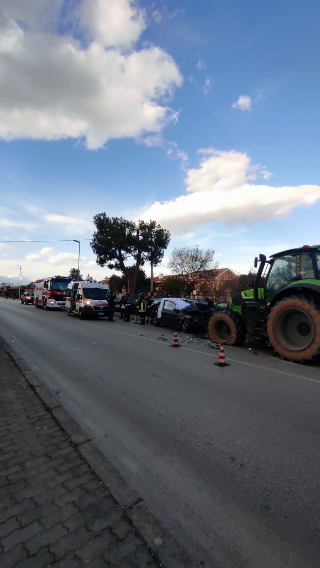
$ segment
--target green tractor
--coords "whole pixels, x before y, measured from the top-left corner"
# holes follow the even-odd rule
[[[320,357],[320,246],[310,246],[306,245],[300,248],[292,249],[272,255],[268,261],[264,254],[259,256],[259,265],[254,284],[254,288],[237,294],[231,297],[228,308],[222,311],[216,311],[209,322],[209,334],[212,341],[229,345],[235,345],[241,343],[245,337],[267,339],[275,351],[282,357],[295,361],[314,360]],[[256,258],[254,267],[258,268],[258,259]]]

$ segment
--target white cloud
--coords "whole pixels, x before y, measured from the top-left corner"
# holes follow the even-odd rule
[[[80,218],[63,215],[57,214],[48,214],[44,216],[44,220],[49,223],[60,226],[60,230],[69,235],[78,235],[86,233],[87,230],[93,229],[93,223],[84,219]]]
[[[61,2],[55,0],[47,19],[41,5],[51,6],[47,0],[43,2],[32,0],[27,5],[23,2],[5,0],[0,9],[0,34],[3,50],[0,67],[0,138],[7,140],[25,138],[51,140],[66,138],[85,138],[88,149],[100,149],[108,140],[131,137],[137,138],[144,133],[158,133],[172,120],[177,120],[177,115],[168,107],[168,101],[183,81],[177,65],[165,51],[151,44],[138,52],[133,47],[145,27],[145,12],[130,0],[82,0],[78,9],[79,29],[75,26],[76,14],[70,14],[71,30],[68,35],[57,32],[59,21],[58,16]],[[88,43],[83,43],[78,39],[85,28]]]
[[[41,258],[41,254],[31,253],[26,255],[26,261],[34,262],[35,261],[39,260]]]
[[[264,178],[267,182],[269,178],[273,176],[273,174],[267,170],[260,170],[260,172],[263,178]]]
[[[199,57],[198,63],[197,61],[196,68],[199,70],[205,70],[207,67],[206,62],[200,58]]]
[[[185,8],[177,9],[171,12],[170,13],[166,5],[161,9],[163,10],[157,9],[153,10],[152,13],[152,17],[156,24],[159,24],[168,20],[175,18],[178,14],[182,14],[185,10]]]
[[[49,254],[53,251],[53,247],[44,247],[46,248],[42,248],[40,252],[40,255],[51,255]]]
[[[9,255],[6,253],[2,254],[0,254],[0,257],[6,257]]]
[[[8,244],[2,243],[0,243],[0,250],[7,249],[12,249],[12,246]]]
[[[114,47],[124,49],[129,49],[139,38],[146,26],[146,15],[145,10],[138,8],[133,0],[83,0],[80,6],[80,21],[82,25],[88,32],[90,39],[98,41],[105,47]]]
[[[212,87],[212,82],[210,78],[208,76],[205,80],[204,86],[203,88],[204,94],[205,94],[209,93]]]
[[[177,142],[165,139],[162,135],[157,135],[155,136],[150,136],[143,138],[142,142],[149,147],[156,146],[166,148],[166,153],[167,157],[171,159],[175,159],[179,160],[181,165],[181,169],[185,171],[188,163],[188,157],[187,153],[179,148]]]
[[[37,228],[34,224],[18,220],[13,220],[6,218],[0,218],[0,225],[2,228],[13,229],[18,228],[22,229],[26,229],[28,231],[33,231]]]
[[[220,151],[209,148],[210,149],[200,149],[198,153],[205,156],[200,163],[200,168],[189,169],[185,181],[188,192],[199,192],[206,191],[231,189],[242,185],[246,182],[248,173],[251,172],[251,161],[248,155],[240,152],[232,151],[228,152],[224,151]]]
[[[320,186],[314,185],[308,185],[275,187],[264,185],[254,185],[248,182],[250,176],[257,166],[251,166],[251,161],[247,154],[233,151],[226,152],[209,149],[199,151],[205,156],[201,160],[198,168],[189,169],[185,180],[187,195],[182,195],[169,201],[155,203],[138,216],[147,220],[155,219],[174,234],[185,233],[194,227],[218,221],[228,224],[239,223],[256,223],[264,221],[281,219],[289,216],[294,208],[300,206],[310,206],[320,199]]]
[[[49,258],[49,264],[56,265],[67,265],[73,262],[77,262],[78,260],[78,255],[74,253],[63,252]],[[82,261],[86,260],[86,257],[81,257],[80,260]]]
[[[97,265],[96,261],[89,261],[88,263],[84,265],[84,268],[88,268],[97,267]]]
[[[251,110],[251,99],[250,97],[245,95],[240,95],[242,96],[239,96],[238,100],[232,104],[232,108],[237,108],[243,111],[246,110]]]
[[[193,83],[195,79],[195,77],[191,75],[188,77],[188,79],[189,83]]]
[[[44,216],[45,220],[51,223],[58,224],[68,224],[66,225],[73,224],[87,224],[87,221],[77,218],[69,216],[62,215],[56,214],[48,214]]]

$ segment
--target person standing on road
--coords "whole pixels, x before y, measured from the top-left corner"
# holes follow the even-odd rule
[[[149,324],[150,322],[150,318],[151,306],[155,300],[155,298],[153,294],[153,292],[149,292],[147,297],[146,300],[146,324]]]
[[[120,303],[120,314],[119,319],[125,319],[124,314],[125,316],[125,304],[126,296],[124,294],[121,296]]]
[[[130,293],[126,293],[125,300],[124,320],[126,322],[130,322],[131,308],[131,298],[129,294]]]
[[[140,320],[139,325],[145,325],[146,306],[146,301],[142,292],[139,296],[138,309],[140,317]]]
[[[114,322],[114,309],[116,296],[114,292],[114,290],[111,290],[109,295],[108,298],[108,320],[112,322]]]

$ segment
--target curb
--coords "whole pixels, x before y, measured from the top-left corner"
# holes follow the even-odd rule
[[[53,396],[35,373],[30,369],[21,356],[16,353],[6,341],[0,335],[0,343],[21,372],[29,385],[40,398],[60,428],[64,431],[83,459],[100,479],[137,532],[148,547],[164,568],[199,568],[200,564],[195,561],[181,544],[173,537],[165,526],[152,512],[138,493],[129,484],[72,417],[66,411],[58,400]]]

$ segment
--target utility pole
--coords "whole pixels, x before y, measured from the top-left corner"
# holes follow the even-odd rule
[[[19,279],[19,301],[21,296],[20,293],[21,277],[21,265],[16,265],[20,268]]]
[[[73,239],[74,242],[78,243],[78,248],[79,246],[78,251],[78,281],[80,281],[80,241],[78,240]]]

